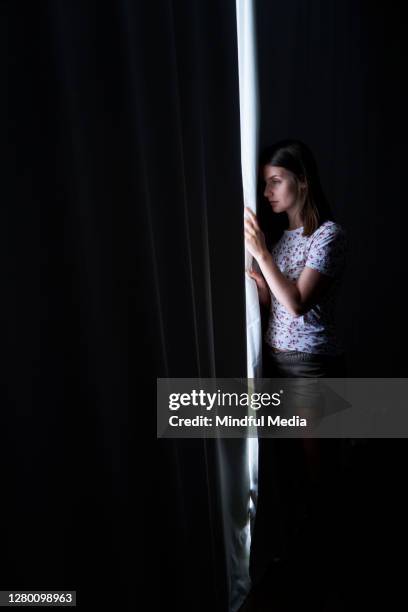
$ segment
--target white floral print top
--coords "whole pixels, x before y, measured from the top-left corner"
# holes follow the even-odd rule
[[[343,348],[339,343],[335,333],[334,313],[335,299],[345,263],[346,249],[346,233],[340,225],[332,221],[326,221],[309,237],[303,236],[303,227],[292,230],[286,230],[281,238],[272,249],[271,253],[275,262],[286,277],[294,281],[298,279],[305,266],[315,269],[335,279],[319,302],[301,317],[290,314],[271,293],[271,307],[265,341],[267,345],[286,350],[294,350],[309,353],[337,355],[343,352]]]

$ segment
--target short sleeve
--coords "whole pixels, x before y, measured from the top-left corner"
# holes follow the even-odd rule
[[[331,277],[339,277],[345,264],[347,242],[345,230],[337,223],[331,222],[323,225],[316,230],[316,234],[312,239],[310,248],[305,263],[306,266],[317,270]]]

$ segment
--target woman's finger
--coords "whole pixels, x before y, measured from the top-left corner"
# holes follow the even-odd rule
[[[249,233],[253,236],[256,236],[257,232],[256,233],[256,228],[249,224],[245,224],[245,231]]]
[[[249,230],[250,231],[254,232],[254,235],[258,235],[262,233],[259,227],[256,222],[249,218],[245,218],[244,221],[245,228]]]
[[[245,212],[244,218],[249,220],[253,223],[256,223],[257,221],[256,216],[250,209],[246,207]]]
[[[252,271],[253,277],[257,282],[261,283],[265,283],[263,276],[259,273],[254,271]]]
[[[255,226],[251,219],[245,217],[244,222],[245,227],[253,229],[255,229]]]
[[[249,275],[250,277],[258,283],[259,283],[261,279],[260,279],[259,275],[258,275],[255,273],[251,271],[250,270]]]
[[[257,282],[259,282],[259,279],[257,275],[252,270],[248,270],[248,268],[246,271],[249,277],[256,281]]]
[[[246,212],[248,212],[250,216],[254,216],[254,217],[256,216],[252,209],[250,207],[246,206],[244,208]]]
[[[254,224],[256,228],[260,228],[259,227],[256,214],[248,207],[245,207],[245,209],[248,214],[248,219]]]

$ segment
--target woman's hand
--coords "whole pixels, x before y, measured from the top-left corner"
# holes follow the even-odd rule
[[[249,207],[245,207],[245,211],[247,214],[244,219],[245,231],[245,246],[252,256],[258,261],[264,257],[267,252],[265,237],[259,226],[256,216]]]
[[[270,291],[268,286],[262,274],[257,272],[253,270],[246,270],[249,277],[255,280],[257,287],[260,304],[265,308],[269,310],[271,301]]]

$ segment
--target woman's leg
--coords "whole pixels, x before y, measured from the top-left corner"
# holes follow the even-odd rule
[[[318,538],[330,520],[329,513],[335,523],[338,508],[336,502],[336,488],[341,470],[342,444],[349,442],[332,439],[325,440],[319,439],[259,438],[259,491],[257,515],[251,552],[251,565],[255,575],[255,568],[263,567],[274,559],[286,559],[309,554],[308,540],[313,530]],[[335,378],[345,376],[344,358],[323,359],[319,357],[304,358],[304,354],[293,352],[289,355],[283,353],[271,354],[264,350],[264,378]],[[329,525],[328,532],[332,532]]]
[[[291,549],[303,522],[307,509],[307,496],[308,480],[301,439],[268,438],[260,437],[258,441],[258,502],[251,547],[250,562],[250,570],[252,582],[257,583],[271,565],[287,561],[292,557]],[[275,364],[264,350],[263,366],[263,378],[286,378],[286,376]]]

